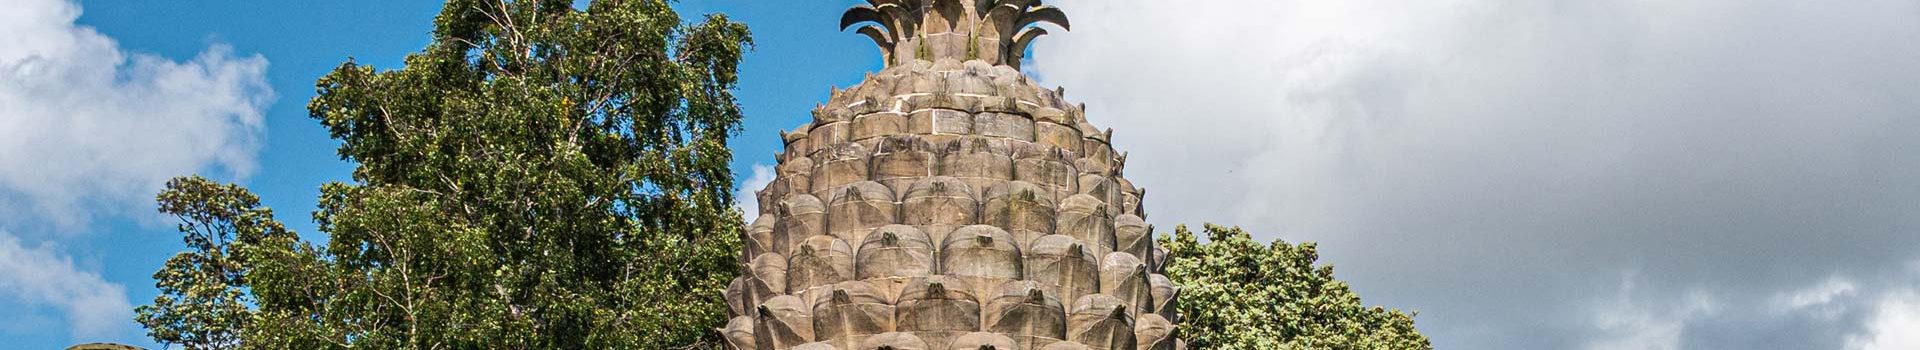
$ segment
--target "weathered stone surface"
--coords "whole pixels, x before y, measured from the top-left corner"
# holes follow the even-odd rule
[[[975,332],[967,334],[955,339],[948,348],[954,350],[1004,349],[1020,349],[1017,342],[1006,335],[987,332]]]
[[[734,316],[747,315],[757,315],[756,307],[768,299],[781,295],[768,287],[766,283],[752,276],[741,276],[732,280],[724,296],[730,307],[729,314]]]
[[[815,334],[811,315],[812,310],[797,297],[788,295],[773,298],[759,306],[755,322],[754,335],[756,348],[762,350],[789,349],[801,344],[812,342]]]
[[[851,281],[835,284],[825,297],[815,301],[812,320],[816,338],[840,348],[847,349],[857,348],[870,336],[894,331],[894,319],[895,309],[882,292],[863,281]]]
[[[751,258],[766,253],[787,254],[791,245],[783,231],[778,228],[778,216],[771,214],[762,214],[747,229],[747,238],[744,242],[746,246],[744,257]]]
[[[1065,341],[1067,342],[1061,342],[1050,344],[1039,349],[1041,350],[1086,350],[1091,349],[1085,345],[1075,342]]]
[[[1128,312],[1129,307],[1125,302],[1108,296],[1095,294],[1083,297],[1075,303],[1068,322],[1068,340],[1086,345],[1092,349],[1131,349],[1137,345],[1134,338],[1133,314]]]
[[[823,235],[809,238],[798,247],[788,262],[789,269],[787,286],[789,291],[802,291],[812,288],[846,281],[854,277],[853,265],[854,253],[847,242],[836,237]]]
[[[965,280],[943,276],[937,276],[919,280],[909,285],[901,294],[896,317],[901,331],[913,333],[934,348],[944,348],[958,337],[981,329],[981,307],[977,297],[968,292],[973,289]]]
[[[830,343],[824,342],[813,342],[792,347],[791,350],[840,350]]]
[[[1082,136],[1079,131],[1072,127],[1049,122],[1039,122],[1034,125],[1036,142],[1064,150],[1075,154],[1079,154],[1083,145]]]
[[[1016,342],[1022,343],[1022,348],[1038,348],[1032,344],[1038,342],[1052,343],[1066,338],[1066,317],[1065,308],[1061,301],[1054,296],[1049,295],[1034,281],[1014,281],[1003,284],[997,296],[989,302],[986,311],[986,330],[1015,338]]]
[[[982,223],[1002,228],[1012,234],[1021,245],[1029,245],[1032,240],[1054,233],[1056,209],[1053,193],[1027,182],[1013,181],[1000,184],[987,191],[987,200],[982,209]]]
[[[948,233],[960,227],[978,223],[979,204],[968,184],[956,178],[940,176],[920,179],[908,189],[901,202],[901,216],[903,224],[912,225],[927,233],[933,242],[943,242]]]
[[[850,184],[834,197],[828,207],[827,220],[829,234],[851,242],[863,242],[869,231],[876,228],[897,223],[897,209],[891,189],[877,182],[864,181]]]
[[[787,257],[777,253],[765,253],[754,258],[749,265],[750,277],[764,283],[766,289],[774,293],[785,294],[787,290],[787,272],[789,268]]]
[[[903,193],[909,190],[908,186],[914,182],[936,174],[939,159],[932,145],[918,136],[910,135],[895,135],[883,138],[876,148],[872,163],[872,178],[883,184],[896,193]]]
[[[1137,216],[1129,214],[1123,214],[1113,220],[1115,238],[1116,242],[1115,251],[1128,253],[1140,257],[1146,257],[1150,255],[1154,244],[1151,228],[1144,220]]]
[[[1026,261],[1029,280],[1037,282],[1040,288],[1046,290],[1048,295],[1056,297],[1061,300],[1076,300],[1081,296],[1099,293],[1099,263],[1092,251],[1082,242],[1072,237],[1063,235],[1049,235],[1034,241],[1028,252]]]
[[[1125,178],[1126,156],[1112,148],[1112,129],[1099,129],[1086,118],[1086,107],[1068,102],[1063,90],[1040,87],[1016,66],[1033,39],[1046,33],[1032,22],[1066,23],[1059,11],[1036,2],[927,0],[882,2],[850,10],[842,24],[873,23],[885,28],[860,29],[881,46],[887,66],[853,87],[832,90],[828,101],[811,111],[813,120],[779,136],[787,149],[775,155],[777,176],[752,197],[762,208],[743,231],[742,275],[724,292],[734,321],[721,331],[732,349],[980,349],[984,346],[1001,350],[1180,349],[1183,343],[1171,337],[1179,290],[1158,273],[1169,258],[1154,242],[1143,204],[1145,192]]]
[[[1174,328],[1171,322],[1157,314],[1145,314],[1135,319],[1135,341],[1139,350],[1172,350],[1175,345],[1171,336]]]
[[[972,114],[962,111],[938,109],[923,109],[909,114],[907,123],[906,132],[913,134],[936,135],[969,135],[973,134],[974,119]]]
[[[824,153],[815,157],[819,167],[812,173],[812,194],[820,198],[831,198],[846,185],[869,180],[869,160],[871,155],[867,148],[857,143],[837,143]]]
[[[1146,264],[1131,254],[1123,252],[1116,252],[1106,255],[1102,262],[1100,276],[1101,293],[1124,302],[1128,307],[1129,314],[1139,314],[1151,309],[1152,301]]]
[[[891,332],[870,336],[855,349],[864,350],[920,350],[933,349],[924,341],[919,337],[909,333],[895,332]]]
[[[730,348],[737,349],[756,349],[753,330],[754,324],[753,317],[749,316],[739,316],[731,319],[727,326],[721,330]]]
[[[994,287],[1006,282],[1021,279],[1023,275],[1022,256],[1011,235],[998,227],[987,225],[974,225],[961,228],[948,235],[941,249],[941,265],[943,274],[967,280],[976,289],[970,292],[975,295],[988,295]]]
[[[978,135],[1007,138],[1022,141],[1032,141],[1034,137],[1034,122],[1025,116],[1003,113],[982,113],[975,116],[974,132]]]
[[[805,194],[798,194],[789,197],[781,201],[777,213],[779,217],[779,222],[776,226],[787,237],[790,247],[783,249],[790,255],[794,250],[793,246],[797,246],[809,238],[827,235],[826,224],[826,204],[813,195]]]
[[[907,116],[901,113],[888,111],[863,115],[855,117],[852,122],[850,140],[858,141],[872,138],[903,134],[907,126]]]
[[[1015,150],[1014,176],[1016,180],[1028,182],[1052,192],[1054,197],[1063,198],[1076,194],[1078,186],[1078,171],[1072,166],[1073,158],[1066,150],[1039,144],[1029,144]]]
[[[1105,209],[1105,204],[1092,196],[1081,194],[1069,197],[1060,204],[1055,233],[1072,237],[1088,244],[1095,254],[1104,255],[1114,251],[1116,243],[1113,229],[1114,221]]]
[[[1180,292],[1180,288],[1172,283],[1166,276],[1159,274],[1152,274],[1149,279],[1153,306],[1151,312],[1155,313],[1172,322],[1177,322],[1181,319],[1177,312],[1178,306],[1178,296]]]
[[[1006,140],[986,138],[977,136],[968,136],[948,142],[940,167],[940,174],[958,179],[968,184],[973,191],[976,197],[986,198],[986,191],[1013,178],[1013,167],[1012,152]]]
[[[919,230],[911,226],[901,225],[889,225],[877,229],[865,239],[856,254],[856,278],[861,279],[900,277],[926,277],[933,274],[935,266],[935,249],[931,240]]]

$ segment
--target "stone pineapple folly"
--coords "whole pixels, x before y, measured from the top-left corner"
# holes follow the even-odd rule
[[[782,135],[786,149],[776,156],[778,177],[757,193],[761,211],[746,232],[745,275],[734,280],[726,294],[734,318],[723,331],[734,349],[1046,349],[1177,349],[1185,346],[1172,337],[1176,289],[1159,272],[1167,256],[1156,247],[1141,204],[1145,192],[1122,177],[1126,157],[1110,148],[1111,133],[1087,123],[1083,107],[1067,104],[1060,91],[1040,88],[1016,68],[1028,44],[1046,32],[1038,23],[1069,27],[1063,12],[1038,0],[872,0],[845,13],[841,27],[855,27],[878,44],[888,66],[855,87],[834,91],[827,105],[814,109],[812,121]]]

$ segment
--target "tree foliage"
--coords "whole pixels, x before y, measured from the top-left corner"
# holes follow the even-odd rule
[[[136,320],[150,330],[148,335],[165,344],[175,344],[194,349],[234,348],[239,345],[241,331],[246,328],[253,314],[248,304],[255,302],[246,292],[246,272],[258,253],[254,248],[269,240],[290,240],[293,234],[274,218],[271,210],[260,207],[258,197],[238,186],[218,184],[195,175],[171,180],[157,197],[160,212],[178,217],[180,221],[177,227],[189,251],[179,253],[166,261],[164,266],[152,276],[160,292],[152,304],[136,308]]]
[[[1415,330],[1412,314],[1375,307],[1365,307],[1345,282],[1335,279],[1332,266],[1315,266],[1318,254],[1314,243],[1292,245],[1279,241],[1263,246],[1240,228],[1206,225],[1207,242],[1202,242],[1184,226],[1178,227],[1174,235],[1160,237],[1160,243],[1172,258],[1165,270],[1169,279],[1181,288],[1178,311],[1182,316],[1178,333],[1193,347],[1199,349],[1381,349],[1385,350],[1432,349],[1428,339]]]
[[[234,298],[161,302],[142,308],[163,316],[210,307],[258,306],[247,318],[204,330],[224,336],[206,344],[278,349],[361,348],[687,348],[718,346],[716,328],[726,323],[722,290],[737,271],[739,215],[731,209],[728,139],[737,133],[741,114],[732,94],[742,53],[751,44],[747,28],[718,15],[688,25],[663,0],[593,1],[578,9],[569,1],[498,1],[451,0],[435,20],[434,41],[396,70],[383,70],[349,61],[320,79],[308,111],[341,142],[339,156],[357,164],[352,183],[325,184],[314,219],[328,239],[324,244],[286,240],[215,242],[216,250],[192,246],[199,252],[242,249],[248,256],[221,263],[228,278],[175,277],[173,263],[157,277],[163,291],[208,288],[239,292]],[[236,221],[250,217],[200,203],[188,195],[178,215],[187,220]],[[199,326],[155,321],[155,338],[167,341]],[[261,211],[255,199],[237,206]]]

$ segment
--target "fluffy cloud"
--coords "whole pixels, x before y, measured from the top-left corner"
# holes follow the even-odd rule
[[[89,218],[109,214],[145,213],[151,209],[151,196],[169,177],[205,171],[242,178],[253,170],[264,124],[261,113],[273,97],[263,75],[268,62],[262,57],[236,57],[228,47],[216,45],[186,63],[123,51],[113,39],[74,23],[80,12],[78,5],[66,0],[32,0],[11,2],[0,16],[0,63],[0,209],[0,227],[38,226],[70,231],[84,228]]]
[[[1088,103],[1094,124],[1116,128],[1115,145],[1132,153],[1128,175],[1153,194],[1146,200],[1156,224],[1212,222],[1240,225],[1274,238],[1320,241],[1323,252],[1371,303],[1421,310],[1420,324],[1442,348],[1513,349],[1598,347],[1641,334],[1678,348],[1834,349],[1868,330],[1878,296],[1917,277],[1887,272],[1920,255],[1912,241],[1920,221],[1910,210],[1920,206],[1920,125],[1920,49],[1920,5],[1911,1],[1869,0],[1834,3],[1714,0],[1655,1],[1371,0],[1059,1],[1074,21],[1074,31],[1039,40],[1031,68],[1045,82],[1067,87],[1068,98]],[[1706,294],[1716,307],[1670,324],[1635,323],[1680,316],[1635,311],[1682,309]],[[1809,294],[1804,308],[1783,307],[1796,292],[1815,291],[1835,276],[1850,276],[1851,291]],[[1616,305],[1621,271],[1635,271],[1631,302],[1609,317],[1591,305]]]
[[[0,231],[0,305],[7,303],[52,307],[64,313],[75,338],[119,337],[130,333],[132,310],[121,285],[105,281],[99,274],[78,268],[70,258],[56,252],[48,246],[27,247],[9,232]]]
[[[70,329],[75,338],[121,337],[132,333],[131,310],[123,286],[105,281],[98,272],[79,266],[53,243],[29,244],[23,236],[58,240],[73,232],[86,232],[91,219],[110,216],[145,218],[152,215],[152,197],[168,177],[212,171],[214,176],[243,177],[252,171],[264,128],[262,112],[273,96],[263,77],[268,62],[262,57],[236,57],[228,47],[215,45],[191,60],[179,62],[156,56],[126,53],[113,39],[74,22],[81,12],[77,4],[67,0],[9,1],[0,18],[0,64],[0,314],[29,315],[43,308],[64,313],[66,325],[37,325],[36,332]]]
[[[1850,340],[1847,349],[1864,350],[1895,350],[1920,348],[1920,328],[1920,289],[1902,291],[1888,296],[1874,305],[1878,312],[1870,320],[1867,325],[1869,331]]]
[[[763,164],[753,164],[752,173],[749,177],[739,184],[739,188],[735,194],[735,208],[740,210],[745,221],[750,225],[759,215],[760,208],[756,192],[764,188],[775,179],[776,175],[774,166]]]

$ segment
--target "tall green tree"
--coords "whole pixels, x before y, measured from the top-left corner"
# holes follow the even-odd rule
[[[454,0],[435,18],[434,41],[396,70],[383,70],[349,61],[320,79],[308,111],[340,141],[339,156],[358,165],[351,183],[325,184],[314,219],[329,239],[321,244],[288,240],[258,243],[227,285],[248,293],[237,300],[256,305],[233,344],[251,348],[487,349],[702,348],[718,346],[716,329],[726,323],[722,289],[737,272],[739,214],[731,208],[728,139],[737,133],[741,112],[734,98],[738,61],[751,43],[746,27],[717,15],[689,25],[663,0],[599,0],[577,7],[570,1]],[[160,285],[214,286],[206,280],[162,278]],[[156,315],[189,308],[181,303],[155,304]]]
[[[172,179],[157,197],[160,212],[179,218],[178,229],[188,250],[171,257],[153,277],[160,292],[151,305],[136,308],[136,320],[148,329],[149,336],[162,343],[193,349],[225,349],[239,347],[241,333],[248,325],[254,313],[247,304],[255,301],[246,291],[246,276],[260,245],[267,241],[292,239],[292,233],[273,217],[272,211],[260,206],[258,197],[241,187],[215,183],[199,176]]]
[[[1264,246],[1239,228],[1206,225],[1204,243],[1184,226],[1178,227],[1174,235],[1160,237],[1159,242],[1172,257],[1165,269],[1167,277],[1182,289],[1178,310],[1182,318],[1177,332],[1195,349],[1371,349],[1388,350],[1433,349],[1428,339],[1415,329],[1412,314],[1363,305],[1346,283],[1335,279],[1332,266],[1314,266],[1319,257],[1314,243],[1294,245],[1279,241]]]

